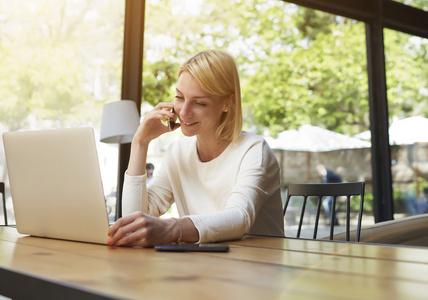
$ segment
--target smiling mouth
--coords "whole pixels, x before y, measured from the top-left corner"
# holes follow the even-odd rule
[[[182,121],[181,121],[184,125],[189,126],[196,124],[198,122],[189,123]]]

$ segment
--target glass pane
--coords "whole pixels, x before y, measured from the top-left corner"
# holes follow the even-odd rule
[[[251,1],[202,0],[198,1],[171,1],[147,0],[144,62],[143,99],[152,106],[169,98],[174,90],[178,65],[195,53],[201,50],[214,48],[226,50],[236,57],[240,70],[245,129],[265,136],[274,149],[282,168],[282,182],[284,191],[290,182],[321,182],[316,167],[322,163],[341,175],[344,181],[362,180],[367,182],[366,211],[368,222],[372,223],[370,143],[352,138],[352,136],[369,129],[369,111],[366,67],[365,26],[361,22],[304,8],[286,2],[273,0]],[[287,135],[284,131],[299,129],[303,124],[312,133],[310,124],[332,132],[334,136],[345,139],[344,145],[325,137],[326,146],[320,150],[314,146],[308,151],[300,144],[285,137],[285,146],[301,146],[282,150],[277,139]],[[154,144],[147,160],[155,162],[155,177],[157,165],[161,162],[163,149],[168,141],[162,141],[158,148]],[[350,141],[364,148],[350,150]],[[169,142],[175,138],[171,136]]]
[[[98,142],[102,107],[107,102],[120,100],[122,51],[123,44],[124,0],[69,1],[63,0],[29,0],[24,4],[11,0],[2,0],[0,4],[0,79],[0,132],[10,131],[90,126],[95,129]],[[106,194],[110,194],[116,190],[117,156],[117,148],[106,144],[97,143],[101,170]],[[0,181],[6,181],[10,222],[14,223],[3,147],[1,143],[0,152]],[[114,209],[115,198],[107,197],[113,202],[109,203]]]
[[[396,31],[385,29],[385,46],[387,85],[387,92],[389,109],[390,127],[389,131],[391,148],[395,219],[405,216],[424,213],[428,211],[427,199],[428,193],[428,140],[426,134],[428,127],[428,59],[427,53],[428,47],[428,39],[412,36]]]

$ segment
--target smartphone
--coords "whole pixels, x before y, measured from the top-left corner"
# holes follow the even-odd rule
[[[229,250],[229,245],[225,244],[213,243],[206,244],[184,243],[177,244],[173,243],[166,243],[168,244],[164,244],[156,245],[155,248],[157,251],[167,251],[182,252],[187,251],[208,252],[228,252]]]
[[[174,129],[177,118],[177,114],[176,114],[174,109],[171,109],[171,112],[174,113],[174,117],[168,117],[168,121],[167,119],[169,131],[172,131]]]

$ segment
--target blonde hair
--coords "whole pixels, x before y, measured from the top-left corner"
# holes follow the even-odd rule
[[[213,95],[224,97],[228,104],[228,111],[223,113],[220,125],[216,132],[217,137],[226,140],[236,141],[242,130],[242,117],[241,100],[239,76],[234,58],[226,52],[218,50],[208,50],[197,53],[183,64],[178,71],[178,78],[184,72],[189,72],[198,82],[204,91]],[[234,95],[233,100],[229,99],[231,95]]]

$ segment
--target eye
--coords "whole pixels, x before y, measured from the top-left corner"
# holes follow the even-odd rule
[[[200,106],[204,107],[208,104],[201,102],[196,102],[194,103]]]
[[[175,99],[183,100],[185,98],[179,95],[177,95],[176,94]]]

